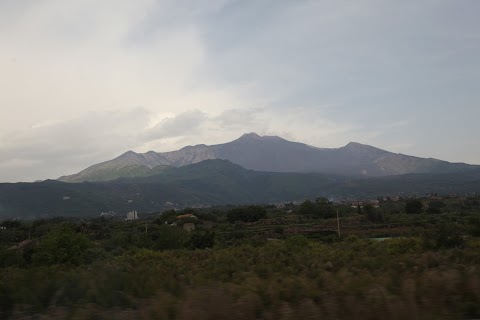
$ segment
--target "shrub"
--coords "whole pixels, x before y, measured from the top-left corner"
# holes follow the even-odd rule
[[[421,243],[420,239],[416,238],[397,238],[395,239],[390,239],[386,241],[387,249],[389,253],[395,255],[400,254],[413,253],[418,252],[421,248]]]
[[[409,214],[418,214],[422,212],[423,206],[422,202],[418,200],[410,200],[406,202],[405,207],[405,212]]]
[[[247,207],[238,208],[230,210],[227,214],[227,220],[231,223],[238,221],[249,222],[253,222],[257,221],[266,217],[266,209],[261,206],[249,206]]]
[[[466,242],[459,227],[455,224],[450,224],[442,223],[435,228],[427,231],[424,237],[424,243],[427,248],[441,249],[442,248],[453,248],[457,247],[460,248],[464,246]]]
[[[66,224],[61,225],[56,227],[47,234],[41,242],[35,253],[33,255],[33,262],[37,264],[49,265],[65,263],[76,264],[81,264],[84,260],[84,255],[88,248],[92,245],[88,238],[82,234],[76,233],[75,232],[72,227]]]

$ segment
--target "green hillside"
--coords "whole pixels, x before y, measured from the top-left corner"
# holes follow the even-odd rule
[[[310,173],[276,173],[247,170],[226,160],[207,160],[196,164],[177,168],[169,167],[159,167],[159,174],[133,178],[124,178],[106,182],[65,183],[57,181],[49,181],[34,183],[0,184],[0,217],[83,216],[97,216],[100,212],[115,211],[121,214],[134,210],[145,212],[159,211],[173,206],[180,207],[203,205],[266,203],[301,200],[322,196],[335,199],[356,198],[375,198],[379,195],[410,195],[436,192],[441,194],[475,192],[480,191],[480,170],[454,174],[414,174],[357,180],[350,178]]]

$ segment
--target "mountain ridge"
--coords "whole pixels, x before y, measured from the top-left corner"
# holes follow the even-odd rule
[[[415,173],[437,173],[460,172],[478,167],[462,163],[452,163],[431,158],[423,158],[394,153],[368,145],[355,142],[351,142],[342,147],[336,148],[321,148],[298,142],[293,142],[277,136],[261,136],[251,131],[228,143],[212,145],[199,144],[194,146],[186,146],[178,150],[160,153],[153,151],[142,153],[128,151],[113,159],[89,167],[76,174],[60,177],[58,181],[69,182],[98,181],[107,181],[125,177],[144,176],[153,175],[169,166],[174,167],[180,167],[201,162],[205,160],[218,159],[228,160],[245,168],[257,171],[276,172],[311,172],[360,177],[374,177]]]
[[[33,183],[0,183],[0,219],[12,218],[70,216],[96,216],[102,212],[115,211],[123,214],[129,211],[150,212],[171,209],[173,204],[177,207],[221,205],[234,204],[275,203],[289,201],[301,201],[322,196],[333,200],[364,199],[376,199],[379,195],[388,196],[416,196],[428,193],[451,194],[477,193],[480,189],[480,169],[457,173],[442,173],[410,174],[359,179],[316,173],[262,172],[246,169],[227,160],[213,159],[182,167],[170,167],[156,174],[142,177],[126,177],[110,181],[75,183],[66,183],[55,180]]]

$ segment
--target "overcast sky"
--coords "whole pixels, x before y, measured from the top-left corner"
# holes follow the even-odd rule
[[[31,181],[75,173],[90,165],[113,158],[128,150],[139,152],[175,150],[186,145],[223,143],[234,139],[246,132],[278,136],[320,147],[338,147],[352,141],[373,145],[390,151],[451,161],[480,164],[480,1],[476,0],[284,0],[210,0],[206,1],[102,0],[0,0],[0,181]]]

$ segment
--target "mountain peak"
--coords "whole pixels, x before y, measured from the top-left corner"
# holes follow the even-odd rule
[[[242,135],[239,139],[259,139],[263,138],[254,132],[249,132],[251,133],[246,133]]]
[[[367,145],[356,142],[352,142],[354,141],[350,142],[343,147],[354,147],[369,146]]]
[[[348,144],[341,148],[341,149],[358,150],[369,150],[386,151],[369,145],[363,144],[356,142],[349,142]]]
[[[117,159],[131,158],[134,157],[138,156],[138,154],[131,150],[130,150],[126,152],[117,157]]]
[[[251,143],[259,142],[263,140],[264,140],[265,137],[263,137],[253,132],[249,132],[251,133],[246,133],[237,139],[231,142]]]
[[[280,137],[271,135],[267,135],[261,136],[254,132],[249,132],[251,133],[246,133],[241,136],[241,137],[237,139],[237,141],[240,140],[254,141],[263,140],[285,140],[281,138]]]

